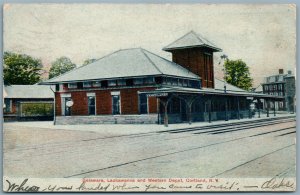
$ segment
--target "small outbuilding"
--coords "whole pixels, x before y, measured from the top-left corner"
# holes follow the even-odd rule
[[[37,85],[11,85],[9,86],[4,86],[4,90],[5,94],[3,107],[4,121],[21,120],[53,120],[54,93],[49,86]]]

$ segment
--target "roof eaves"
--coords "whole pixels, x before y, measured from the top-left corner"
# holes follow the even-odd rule
[[[53,78],[49,79],[45,82],[41,82],[37,84],[41,85],[48,83],[51,83],[51,81],[66,75],[79,69],[85,67],[89,65],[91,65],[102,59],[111,55],[122,50],[123,49],[120,49],[116,51],[106,55],[98,59],[94,62],[89,64],[83,65],[76,68],[67,72]]]
[[[207,47],[212,49],[218,52],[222,52],[222,49],[215,47],[205,44],[200,44],[202,45],[198,45],[184,46],[180,47],[166,48],[161,49],[164,51],[171,51],[173,50],[184,49],[197,47],[201,48],[199,47]]]

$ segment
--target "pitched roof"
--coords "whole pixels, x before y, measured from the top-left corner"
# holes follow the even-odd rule
[[[261,84],[255,88],[254,91],[255,92],[259,93],[264,91],[263,90],[263,89]]]
[[[246,90],[239,88],[226,82],[225,81],[226,85],[226,91],[239,92],[247,92]],[[214,88],[215,90],[224,91],[224,81],[217,78],[215,78],[215,88]]]
[[[200,77],[177,64],[161,57],[144,49],[140,48],[133,48],[131,49],[122,49],[103,57],[98,60],[94,62],[77,68],[64,74],[46,81],[45,81],[40,84],[46,84],[62,82],[77,81],[89,80],[104,79],[116,78],[129,77],[136,77],[152,75],[168,75],[195,79],[199,79]]]
[[[170,44],[163,48],[164,51],[170,51],[175,49],[179,49],[197,47],[206,47],[210,48],[215,51],[223,51],[211,42],[199,34],[195,33],[194,31],[190,31],[190,32],[181,37]]]
[[[4,98],[54,98],[54,95],[50,88],[50,86],[36,85],[11,85],[9,86],[4,86],[4,90],[6,91],[6,97]]]

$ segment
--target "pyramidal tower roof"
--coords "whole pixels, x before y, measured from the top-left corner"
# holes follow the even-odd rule
[[[170,51],[178,49],[191,48],[200,47],[204,47],[209,48],[216,52],[219,52],[223,50],[219,48],[211,42],[199,34],[194,32],[195,31],[191,31],[186,34],[173,42],[162,49],[165,51]]]

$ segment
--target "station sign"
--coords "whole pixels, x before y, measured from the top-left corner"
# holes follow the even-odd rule
[[[66,104],[67,107],[72,107],[74,103],[71,99],[70,101],[67,101]]]
[[[164,97],[168,96],[168,93],[157,93],[153,94],[147,94],[147,97]]]

